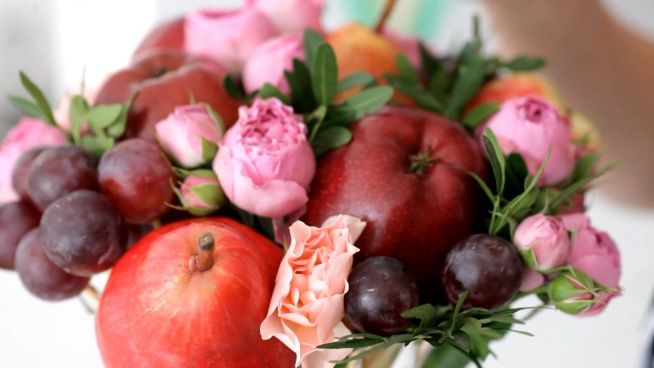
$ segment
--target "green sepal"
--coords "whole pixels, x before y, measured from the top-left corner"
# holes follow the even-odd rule
[[[201,138],[201,145],[202,159],[204,163],[211,162],[215,157],[218,151],[218,145],[214,142],[208,140],[203,137],[199,137]]]
[[[536,256],[534,250],[531,248],[523,248],[519,250],[519,252],[523,260],[528,267],[533,270],[537,270],[538,268],[538,264]]]

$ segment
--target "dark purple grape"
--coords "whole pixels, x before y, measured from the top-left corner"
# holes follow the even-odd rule
[[[88,284],[89,278],[75,276],[67,273],[57,266],[48,258],[44,252],[44,247],[43,238],[41,230],[37,228],[31,231],[22,238],[16,253],[16,269],[22,282],[26,289],[39,298],[51,301],[56,301],[70,298],[79,294],[85,287]]]
[[[87,190],[81,190],[69,194],[57,200],[46,209],[41,220],[41,228],[45,244],[44,251],[54,263],[69,273],[80,276],[89,276],[110,268],[120,257],[124,251],[125,235],[121,217],[109,200],[99,193]]]
[[[21,154],[15,164],[12,177],[12,184],[15,190],[21,198],[29,200],[29,197],[27,187],[27,176],[29,168],[34,160],[44,151],[49,147],[35,147]]]
[[[156,144],[142,139],[129,139],[118,144],[103,155],[98,168],[100,185],[103,193],[116,205],[127,222],[135,224],[145,224],[163,215],[168,209],[167,203],[172,203],[174,193],[170,184],[173,177],[172,168]]]
[[[13,202],[0,206],[0,268],[9,269],[14,269],[14,260],[17,246],[21,238],[28,232],[38,226],[40,217],[39,212],[28,203],[24,202]]]
[[[95,169],[96,160],[81,148],[74,146],[61,146],[48,149],[41,153],[33,162],[28,171],[27,178],[28,195],[37,208],[43,211],[53,202],[67,194],[80,189],[89,189],[94,190],[98,188],[96,167]]]
[[[500,237],[486,234],[475,234],[458,243],[448,254],[443,276],[443,282],[448,299],[452,303],[456,303],[463,292],[468,292],[463,308],[478,307],[492,309],[497,308],[512,300],[520,287],[522,275],[522,266],[519,254],[515,246],[510,242]]]
[[[369,258],[355,266],[348,277],[349,290],[345,295],[345,322],[348,327],[357,331],[385,335],[393,334],[402,331],[412,321],[401,316],[403,312],[418,305],[419,295],[415,279],[401,262],[391,257],[378,256]]]

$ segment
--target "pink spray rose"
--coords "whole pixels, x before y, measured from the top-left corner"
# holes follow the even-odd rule
[[[328,218],[321,227],[311,227],[297,220],[290,228],[291,244],[280,265],[267,316],[261,325],[260,330],[263,339],[277,338],[297,354],[296,366],[302,363],[304,368],[329,367],[329,361],[344,358],[350,351],[336,350],[319,351],[316,347],[349,333],[341,323],[344,313],[344,296],[348,289],[347,279],[353,263],[353,255],[360,250],[353,244],[366,226],[364,222],[352,216],[341,215]]]
[[[266,15],[280,32],[302,32],[308,27],[320,32],[322,28],[320,20],[324,3],[324,0],[250,0],[246,3],[253,5],[260,11]]]
[[[233,73],[239,73],[245,61],[256,47],[270,38],[276,36],[277,32],[274,26],[266,16],[252,6],[244,6],[243,8],[231,10],[199,10],[188,15],[185,22],[185,46],[187,51],[208,57],[216,61]]]
[[[270,40],[258,46],[247,61],[244,67],[242,76],[244,88],[247,93],[253,92],[260,88],[266,83],[270,83],[278,88],[284,93],[288,93],[289,87],[284,75],[284,71],[291,71],[293,59],[304,60],[304,56],[302,35],[298,33],[293,34],[286,34]]]
[[[161,147],[175,162],[184,167],[189,168],[196,167],[212,160],[216,154],[217,144],[224,132],[224,128],[221,123],[212,117],[207,106],[200,104],[178,106],[167,118],[156,124],[156,136]]]
[[[595,298],[597,302],[590,308],[584,311],[581,315],[594,315],[600,313],[606,306],[611,299],[619,294],[619,283],[621,272],[621,266],[619,250],[614,242],[607,233],[594,229],[590,224],[590,220],[585,214],[572,214],[562,216],[561,219],[568,231],[572,232],[572,249],[568,261],[569,265],[585,273],[596,282],[603,286],[614,290],[600,292]]]
[[[513,238],[515,245],[519,248],[524,259],[527,265],[533,269],[542,272],[547,272],[555,268],[565,264],[570,253],[570,243],[568,233],[562,222],[559,219],[541,214],[536,214],[523,220],[517,228],[514,234]]]
[[[486,124],[482,125],[478,134],[483,134],[488,127],[495,133],[504,154],[517,153],[521,154],[525,161],[529,172],[533,175],[546,158],[549,150],[551,152],[543,173],[538,183],[540,185],[549,185],[556,184],[569,177],[575,167],[575,149],[572,143],[570,122],[564,117],[560,115],[556,107],[538,97],[517,97],[505,101],[501,106],[500,110],[489,119]]]
[[[196,216],[205,216],[219,209],[225,202],[225,197],[221,189],[216,176],[211,170],[195,170],[183,181],[180,187],[176,192],[183,207],[190,213]]]
[[[28,117],[24,117],[10,130],[0,145],[0,204],[16,201],[19,197],[13,188],[12,181],[14,166],[21,154],[32,148],[40,146],[52,146],[61,145],[67,143],[66,136],[63,131],[44,122],[36,118]]]
[[[229,129],[219,145],[219,150],[213,165],[214,170],[226,195],[234,204],[242,209],[263,217],[279,217],[287,215],[302,208],[308,200],[307,191],[315,173],[316,163],[312,149],[306,137],[306,126],[302,123],[301,118],[293,113],[293,109],[274,97],[265,100],[256,99],[251,107],[244,106],[239,109],[239,118],[235,125]]]

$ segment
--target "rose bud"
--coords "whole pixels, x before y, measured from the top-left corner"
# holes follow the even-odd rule
[[[244,210],[263,217],[279,217],[287,215],[303,207],[308,200],[307,191],[315,172],[316,166],[315,157],[306,136],[306,126],[302,123],[301,118],[293,113],[293,109],[274,97],[265,100],[256,99],[251,107],[242,106],[239,110],[239,118],[235,125],[228,131],[220,143],[218,153],[214,161],[213,168],[226,195],[234,204]]]
[[[293,69],[293,59],[304,60],[304,55],[302,35],[298,34],[286,34],[270,40],[258,46],[247,61],[244,67],[242,76],[244,88],[247,93],[251,93],[259,89],[266,83],[270,83],[286,94],[289,90],[289,86],[284,74],[285,71],[289,71]]]
[[[496,113],[483,125],[479,128],[478,135],[483,134],[487,129],[491,129],[498,139],[501,148],[504,154],[517,153],[521,155],[525,161],[530,174],[534,175],[547,157],[549,159],[537,184],[543,186],[557,184],[570,176],[575,166],[575,148],[572,143],[570,122],[558,112],[556,107],[540,98],[534,97],[516,97],[502,103],[500,110]]]
[[[515,232],[513,238],[514,244],[518,247],[525,262],[530,268],[540,272],[548,272],[555,268],[565,264],[570,253],[570,243],[567,231],[563,224],[559,219],[541,214],[536,214],[525,219],[520,223]]]
[[[19,196],[13,187],[13,174],[15,163],[23,153],[35,147],[42,146],[55,146],[67,143],[67,139],[65,133],[61,130],[46,123],[36,118],[26,117],[20,120],[17,125],[10,130],[0,145],[0,204],[4,204],[10,202],[18,200]]]
[[[179,199],[182,204],[183,209],[195,216],[205,216],[219,209],[225,202],[225,196],[218,182],[216,175],[210,170],[196,170],[189,173],[189,174],[176,192]]]
[[[590,276],[583,272],[572,268],[571,270],[563,272],[556,276],[550,283],[548,289],[548,294],[552,302],[556,308],[566,313],[581,316],[586,316],[595,315],[605,308],[609,301],[618,291],[596,283]]]
[[[187,168],[197,167],[213,160],[217,150],[217,144],[224,132],[224,127],[218,117],[206,105],[200,104],[178,106],[167,118],[156,124],[155,130],[158,142],[167,155],[178,164]]]
[[[585,273],[597,283],[606,289],[600,292],[597,297],[598,301],[593,307],[583,313],[583,315],[594,315],[602,311],[610,299],[619,294],[619,283],[621,271],[621,264],[619,250],[614,242],[607,233],[599,231],[591,227],[589,218],[583,214],[562,215],[561,219],[566,228],[572,233],[572,249],[568,261],[569,265]]]
[[[308,27],[320,32],[322,28],[320,20],[323,8],[324,0],[249,0],[248,3],[253,5],[270,19],[277,29],[279,31],[283,33],[294,32],[303,32]]]
[[[528,267],[524,267],[522,271],[522,280],[519,291],[524,292],[530,292],[539,287],[543,285],[545,281],[545,278],[543,274],[533,270]]]
[[[232,10],[201,10],[193,12],[187,16],[185,23],[185,47],[187,51],[208,57],[216,61],[232,73],[240,73],[245,61],[259,44],[277,35],[275,27],[265,15],[252,6],[244,6],[243,8]]]

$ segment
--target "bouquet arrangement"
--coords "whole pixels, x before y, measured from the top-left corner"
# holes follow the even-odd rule
[[[52,111],[42,91],[22,72],[20,76],[30,98],[13,96],[12,100],[26,115],[4,138],[0,150],[0,267],[16,270],[28,291],[45,300],[67,299],[88,291],[91,276],[112,269],[96,314],[97,339],[104,363],[109,367],[343,367],[366,356],[414,342],[426,342],[434,348],[425,366],[462,366],[471,361],[479,366],[490,351],[488,345],[523,323],[511,303],[530,294],[542,301],[531,312],[549,306],[582,317],[598,314],[619,291],[620,256],[609,235],[593,228],[584,211],[584,193],[604,170],[597,165],[599,139],[591,124],[560,100],[551,84],[533,72],[544,65],[544,59],[522,56],[508,61],[485,55],[479,32],[454,55],[436,55],[416,41],[384,30],[384,22],[395,2],[390,1],[375,30],[354,23],[328,33],[320,27],[321,0],[258,0],[233,10],[200,10],[156,28],[139,47],[130,66],[110,76],[97,91],[83,88]]]

